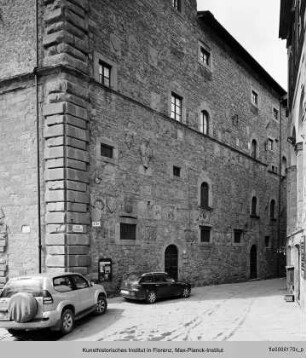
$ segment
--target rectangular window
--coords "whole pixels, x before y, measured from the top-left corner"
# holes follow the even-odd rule
[[[278,121],[279,113],[278,109],[274,108],[273,109],[273,117],[276,121],[277,119]]]
[[[181,11],[181,0],[172,0],[172,4],[173,8],[174,8],[179,11]]]
[[[182,97],[179,96],[174,93],[172,93],[171,96],[171,118],[181,122],[182,118]]]
[[[252,100],[253,105],[258,106],[258,94],[254,91],[252,91],[252,98],[251,96]]]
[[[115,149],[111,146],[103,143],[101,143],[101,156],[103,156],[109,158],[113,158],[113,149]]]
[[[105,86],[110,87],[111,85],[111,66],[109,65],[104,62],[100,61],[99,64],[99,81]]]
[[[273,140],[269,138],[267,142],[267,146],[268,150],[269,150],[273,151],[274,149],[274,141]]]
[[[242,230],[234,230],[234,243],[241,243],[243,232]]]
[[[269,236],[265,236],[265,246],[266,248],[270,247],[270,237]]]
[[[278,167],[273,165],[272,165],[271,169],[272,167],[272,172],[277,174],[278,172]]]
[[[210,52],[202,47],[200,49],[200,59],[203,64],[207,66],[210,66]]]
[[[131,224],[121,223],[120,226],[120,239],[123,240],[136,240],[136,224]]]
[[[201,242],[204,242],[209,243],[211,239],[211,227],[205,226],[200,226],[201,240]]]
[[[176,166],[173,166],[173,176],[180,177],[181,175],[181,168]]]

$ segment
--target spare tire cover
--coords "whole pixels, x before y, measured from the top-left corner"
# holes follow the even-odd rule
[[[33,319],[37,313],[38,307],[37,301],[31,294],[27,293],[15,293],[11,298],[9,304],[8,310],[10,319],[20,323],[27,322]]]

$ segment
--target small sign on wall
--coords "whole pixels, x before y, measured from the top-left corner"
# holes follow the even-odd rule
[[[84,232],[84,228],[83,225],[72,225],[72,231],[78,233],[82,233]]]
[[[22,225],[21,230],[22,233],[30,233],[31,231],[31,229],[29,225]]]
[[[99,221],[96,221],[92,222],[92,227],[101,227],[101,222]]]

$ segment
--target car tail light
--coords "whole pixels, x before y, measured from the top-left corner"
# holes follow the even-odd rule
[[[52,304],[53,302],[53,298],[52,296],[48,290],[43,290],[43,304]]]

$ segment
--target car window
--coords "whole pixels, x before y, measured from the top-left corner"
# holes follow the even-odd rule
[[[75,284],[76,288],[77,289],[81,289],[89,287],[89,285],[87,281],[88,280],[86,280],[82,277],[78,275],[74,275],[73,277],[72,275],[72,278]]]
[[[166,280],[165,275],[154,275],[154,282],[158,283],[159,282],[166,282]]]
[[[53,285],[55,290],[61,292],[68,292],[72,290],[73,290],[73,283],[70,278],[71,277],[65,276],[61,276],[63,277],[57,277],[53,279]]]
[[[153,282],[153,278],[152,275],[147,275],[143,277],[142,277],[140,281],[140,283],[151,283]]]

